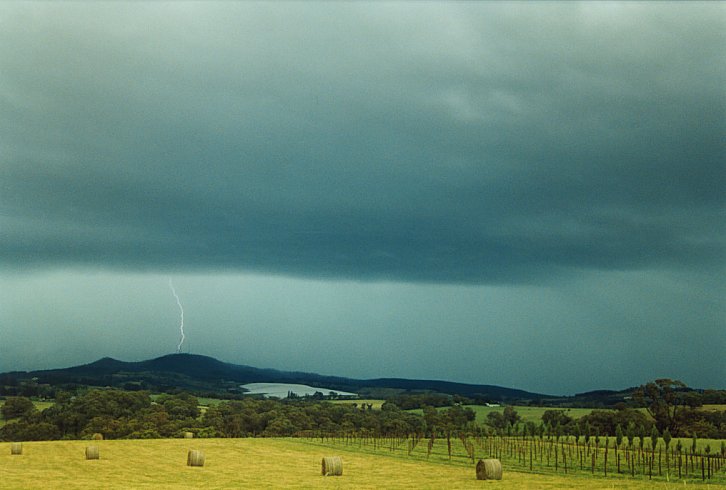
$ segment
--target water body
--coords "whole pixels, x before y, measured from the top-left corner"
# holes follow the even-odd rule
[[[268,397],[287,398],[289,392],[292,392],[301,397],[308,395],[312,395],[316,392],[320,392],[327,397],[333,392],[343,396],[348,396],[355,397],[359,395],[353,393],[317,387],[313,387],[302,384],[264,383],[250,383],[240,386],[246,390],[245,394],[262,395]]]

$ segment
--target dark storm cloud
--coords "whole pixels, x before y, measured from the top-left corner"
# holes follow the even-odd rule
[[[682,268],[724,266],[724,163],[724,6],[720,4],[347,4],[153,3],[67,4],[22,3],[0,5],[0,251],[0,260],[9,267],[85,264],[147,269],[161,268],[238,269],[280,274],[458,282],[538,281],[552,274],[584,269]]]

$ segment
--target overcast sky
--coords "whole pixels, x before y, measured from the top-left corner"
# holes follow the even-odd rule
[[[0,2],[0,371],[63,367],[107,357],[140,360],[175,352],[180,339],[179,310],[168,283],[172,278],[184,310],[185,352],[209,355],[228,362],[362,378],[385,377],[431,378],[499,385],[555,394],[637,385],[659,377],[678,378],[692,386],[726,388],[726,91],[726,3],[372,2],[199,2]]]

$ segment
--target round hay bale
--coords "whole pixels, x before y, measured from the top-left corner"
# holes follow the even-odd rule
[[[194,437],[194,433],[192,432],[184,432],[183,437],[187,439],[195,438]]]
[[[85,454],[86,460],[96,460],[100,458],[99,449],[99,447],[95,445],[90,445],[92,446],[87,446],[85,450]]]
[[[485,459],[479,461],[476,466],[476,472],[477,480],[502,480],[502,466],[500,460],[496,459]]]
[[[342,461],[341,457],[337,456],[330,457],[324,457],[322,460],[322,476],[341,476],[343,471],[342,466]]]
[[[91,438],[93,440],[103,440],[104,438],[103,434],[99,433],[94,433]]]
[[[188,455],[187,462],[187,466],[192,466],[203,467],[205,460],[204,454],[200,451],[194,450],[189,450]]]
[[[12,443],[10,449],[11,455],[21,455],[22,453],[22,443]]]

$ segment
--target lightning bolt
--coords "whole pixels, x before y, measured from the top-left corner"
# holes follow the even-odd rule
[[[181,337],[179,343],[177,347],[177,353],[180,353],[182,345],[185,339],[184,328],[184,311],[182,305],[173,285],[172,280],[173,279],[169,279],[169,286],[171,290],[179,308],[180,312],[180,331]]]

